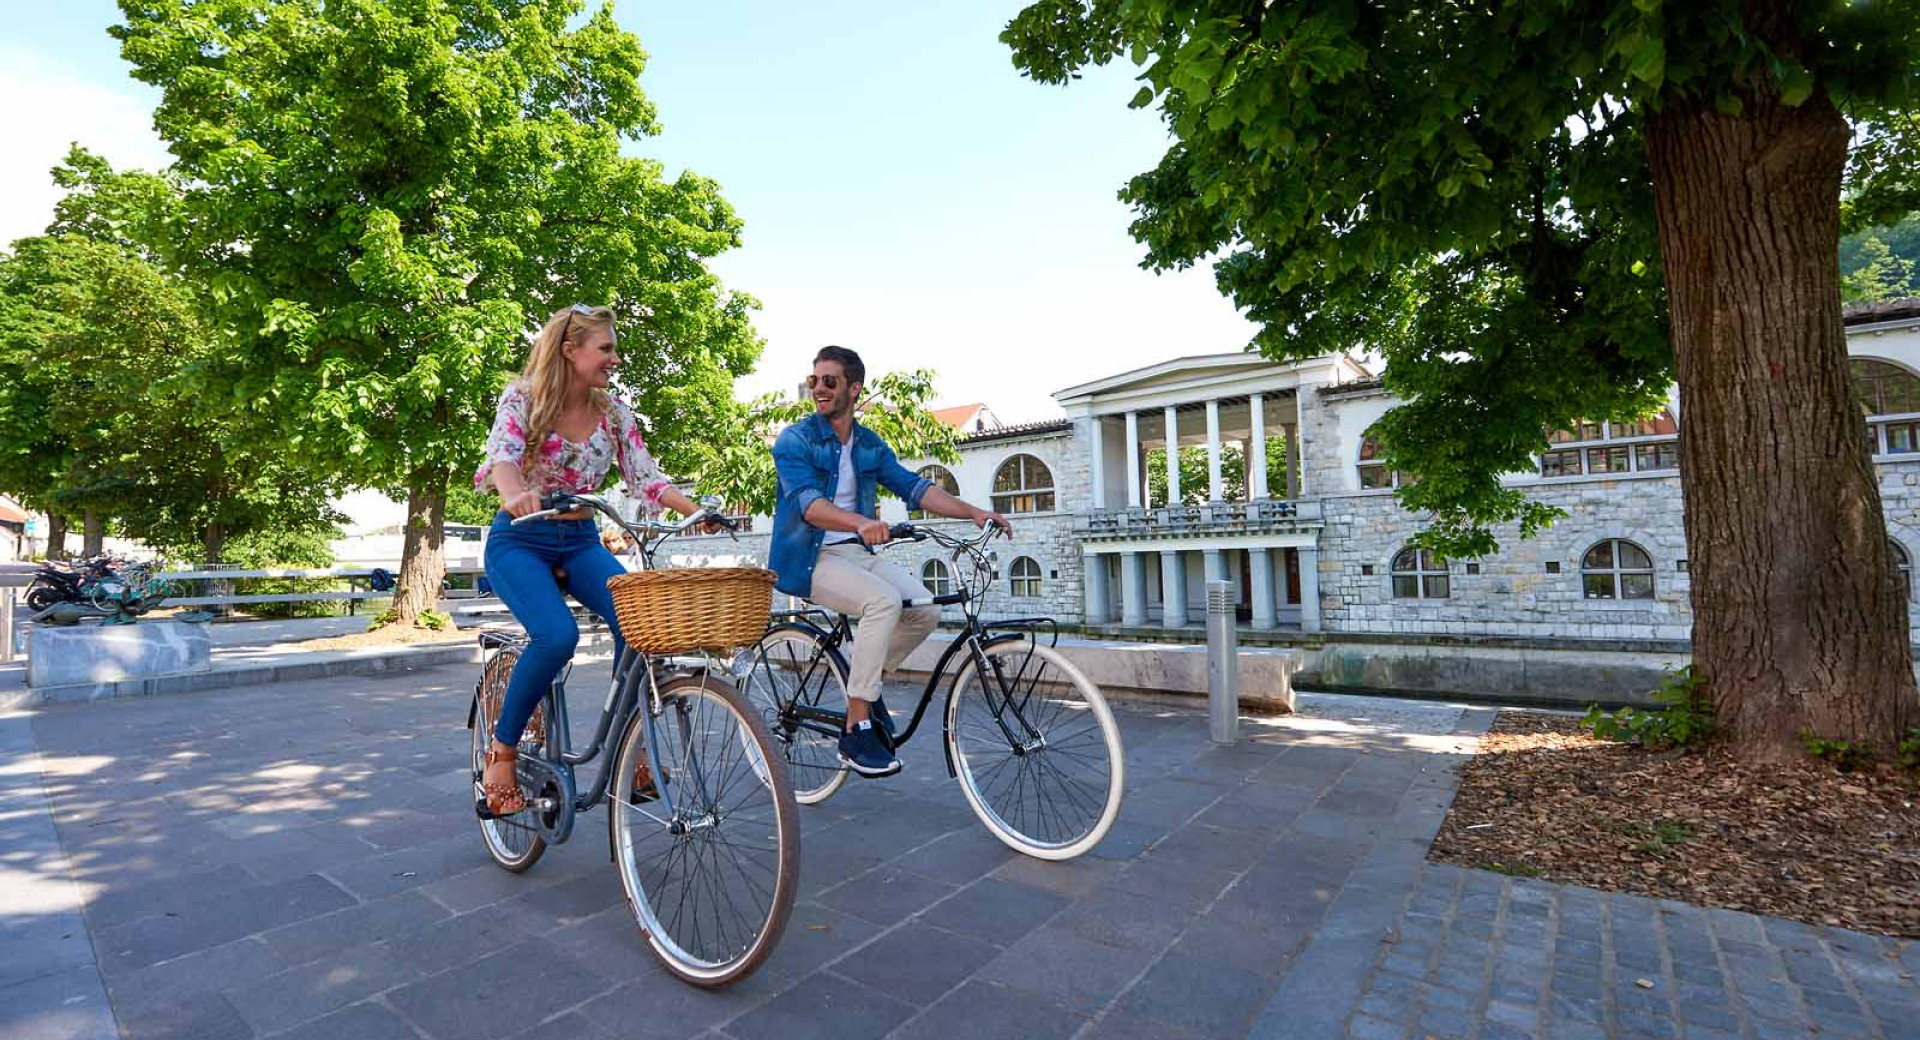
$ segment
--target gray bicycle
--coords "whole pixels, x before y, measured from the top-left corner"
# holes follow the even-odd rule
[[[613,677],[594,735],[584,751],[572,749],[563,674],[553,683],[523,734],[516,770],[528,807],[512,815],[490,815],[480,786],[486,751],[512,670],[527,640],[515,634],[484,633],[479,639],[488,654],[469,711],[475,808],[486,849],[498,865],[514,873],[531,869],[548,846],[569,840],[578,815],[607,800],[609,848],[635,921],[657,959],[678,978],[702,987],[728,986],[753,972],[775,948],[789,918],[798,885],[800,825],[782,754],[760,717],[717,664],[703,656],[663,659],[625,650],[614,664]],[[590,506],[629,533],[638,565],[652,569],[654,551],[667,539],[709,522],[732,527],[725,518],[703,511],[677,524],[628,524],[607,501],[591,495],[550,496],[527,520]],[[608,754],[591,786],[581,790],[575,772],[606,750]]]

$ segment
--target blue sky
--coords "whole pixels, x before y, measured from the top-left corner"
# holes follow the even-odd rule
[[[659,109],[664,133],[631,149],[715,178],[746,221],[746,245],[715,265],[727,282],[763,300],[755,323],[769,342],[759,370],[739,387],[742,394],[794,385],[817,346],[833,341],[860,350],[872,369],[933,367],[943,404],[983,400],[1014,422],[1055,416],[1051,392],[1089,379],[1181,355],[1239,350],[1252,330],[1213,289],[1210,270],[1158,277],[1136,269],[1141,250],[1125,233],[1130,214],[1113,196],[1130,175],[1152,166],[1167,144],[1157,118],[1125,107],[1136,86],[1125,62],[1064,89],[1037,85],[1017,75],[996,35],[1021,4],[996,0],[954,0],[943,4],[827,0],[804,5],[757,0],[628,3],[615,12],[651,55],[643,83]],[[0,237],[9,240],[43,226],[53,197],[44,172],[74,138],[122,163],[155,166],[165,155],[147,125],[154,94],[129,78],[105,29],[118,18],[114,3],[90,0],[54,5],[0,0],[8,35],[0,45],[0,134],[13,143],[0,166]]]

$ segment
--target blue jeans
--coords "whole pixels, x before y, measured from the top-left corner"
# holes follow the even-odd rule
[[[491,525],[484,556],[485,575],[530,639],[513,669],[494,736],[505,745],[515,745],[551,683],[574,654],[578,641],[578,626],[552,570],[565,568],[566,591],[613,627],[616,661],[624,646],[607,580],[627,571],[602,544],[592,520],[535,520],[511,526],[509,515],[502,510]]]

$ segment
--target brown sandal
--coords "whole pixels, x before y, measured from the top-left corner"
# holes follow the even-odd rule
[[[643,758],[637,765],[633,775],[632,792],[633,799],[636,803],[657,800],[660,794],[654,780],[651,769]]]
[[[493,817],[508,816],[524,811],[528,805],[516,777],[512,783],[482,781],[482,790],[485,796],[485,808],[488,815]],[[490,747],[485,753],[484,768],[490,768],[500,762],[516,762],[518,757],[517,749],[502,749]]]

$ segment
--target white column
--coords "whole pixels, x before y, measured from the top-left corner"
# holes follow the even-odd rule
[[[1208,549],[1203,551],[1204,569],[1204,576],[1206,581],[1230,580],[1229,568],[1226,563],[1223,550],[1215,549]]]
[[[1103,418],[1094,415],[1089,421],[1090,441],[1088,449],[1088,456],[1090,464],[1090,487],[1093,510],[1107,510],[1104,465],[1104,453]]]
[[[1208,501],[1219,502],[1224,500],[1224,495],[1219,414],[1219,403],[1217,399],[1211,399],[1206,402],[1206,421],[1209,485]]]
[[[1298,447],[1298,424],[1290,424],[1285,427],[1286,445],[1286,497],[1290,500],[1299,498],[1299,473],[1300,457]]]
[[[1160,555],[1160,567],[1162,592],[1163,622],[1168,629],[1187,625],[1187,600],[1183,554],[1176,550],[1161,550]]]
[[[1129,508],[1139,508],[1143,505],[1142,498],[1141,460],[1138,421],[1138,412],[1128,411],[1125,416],[1125,432],[1126,436],[1128,489],[1127,504]]]
[[[1251,582],[1252,610],[1252,624],[1255,629],[1270,630],[1277,626],[1273,582],[1273,565],[1266,548],[1249,548],[1248,553],[1248,565]]]
[[[1319,548],[1315,547],[1303,547],[1298,550],[1299,558],[1301,613],[1302,632],[1307,633],[1319,633],[1322,629],[1321,607],[1318,574]]]
[[[1124,552],[1122,556],[1123,624],[1132,627],[1142,627],[1148,623],[1145,589],[1144,554],[1139,552]]]
[[[1112,619],[1108,570],[1105,557],[1100,555],[1082,556],[1085,582],[1086,620],[1089,624],[1108,624]]]
[[[1178,421],[1176,408],[1172,405],[1164,408],[1164,420],[1166,429],[1168,485],[1168,505],[1179,504],[1181,499]]]
[[[1252,394],[1249,399],[1250,417],[1250,439],[1246,453],[1247,485],[1249,502],[1269,498],[1267,475],[1266,435],[1264,421],[1264,395]]]

